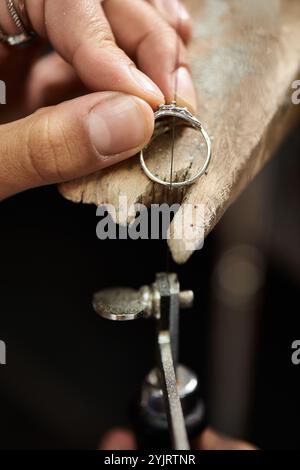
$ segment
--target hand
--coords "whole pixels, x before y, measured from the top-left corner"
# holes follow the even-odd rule
[[[199,437],[195,439],[192,448],[196,450],[257,450],[254,446],[248,443],[234,439],[228,437],[217,433],[210,428],[207,428]],[[137,445],[133,433],[122,429],[116,429],[105,435],[99,447],[99,450],[137,450]]]
[[[133,155],[148,143],[153,131],[153,110],[165,100],[170,101],[174,95],[175,72],[178,74],[178,101],[196,107],[195,93],[186,60],[184,43],[189,39],[191,32],[190,18],[182,5],[179,10],[181,17],[180,62],[179,71],[174,70],[178,39],[173,27],[177,22],[179,0],[106,0],[101,4],[98,0],[30,0],[27,3],[28,14],[33,27],[39,36],[50,42],[55,51],[46,55],[41,53],[44,43],[38,40],[25,49],[13,48],[0,44],[1,79],[5,81],[7,88],[7,101],[5,118],[1,121],[10,123],[0,126],[0,200],[18,192],[32,187],[65,181],[89,174]],[[17,32],[5,8],[5,2],[0,2],[1,27],[10,35]],[[88,90],[98,91],[88,95],[80,96]],[[76,96],[72,101],[60,102]],[[132,62],[133,57],[137,65]]]

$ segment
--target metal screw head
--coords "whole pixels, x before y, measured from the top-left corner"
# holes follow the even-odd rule
[[[93,302],[93,306],[96,312],[101,316],[107,319],[118,321],[123,321],[134,320],[144,316],[144,312],[147,307],[147,301],[141,295],[140,291],[128,288],[112,288],[99,291],[94,295]]]

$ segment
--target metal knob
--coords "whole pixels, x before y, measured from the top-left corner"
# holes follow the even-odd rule
[[[125,288],[121,287],[105,289],[98,292],[94,295],[93,302],[93,307],[98,314],[104,318],[116,321],[125,321],[134,320],[140,318],[148,318],[153,316],[157,318],[160,311],[160,295],[155,282],[150,286],[144,286],[137,290],[129,288]],[[185,309],[192,307],[194,299],[194,293],[190,290],[186,290],[178,293],[180,308]]]

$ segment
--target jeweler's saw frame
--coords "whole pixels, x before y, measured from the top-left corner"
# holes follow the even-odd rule
[[[182,366],[178,366],[179,316],[180,308],[190,308],[193,303],[194,295],[192,291],[181,291],[177,275],[172,273],[158,273],[152,286],[145,286],[138,290],[124,288],[108,289],[100,291],[94,295],[93,305],[96,312],[104,318],[116,321],[124,321],[154,317],[157,323],[156,341],[158,356],[157,364],[155,368],[147,377],[144,383],[141,396],[140,413],[145,425],[145,431],[161,442],[167,441],[166,436],[162,437],[165,431],[169,435],[172,448],[178,450],[190,450],[189,437],[193,436],[202,427],[204,419],[204,408],[202,402],[197,398],[198,380],[194,373]]]

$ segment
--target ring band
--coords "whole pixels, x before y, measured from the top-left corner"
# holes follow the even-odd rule
[[[34,34],[32,30],[33,30],[32,25],[29,19],[26,6],[26,0],[14,0],[14,5],[19,15],[21,21],[25,30],[31,32],[31,34]]]
[[[30,22],[29,22],[26,10],[25,0],[14,0],[18,3],[16,6],[13,0],[5,0],[7,8],[12,20],[20,32],[14,35],[9,35],[5,33],[1,28],[0,31],[0,41],[12,46],[18,46],[27,43],[32,40],[35,34],[26,28],[30,28]]]
[[[210,137],[198,119],[194,116],[185,108],[177,107],[175,102],[169,105],[161,105],[158,111],[154,114],[156,126],[155,126],[157,130],[158,125],[157,121],[166,117],[175,117],[184,121],[187,126],[199,131],[204,138],[207,148],[207,153],[205,161],[200,170],[192,177],[186,180],[177,182],[165,181],[154,175],[147,166],[144,159],[144,150],[146,149],[140,151],[140,162],[143,170],[150,180],[161,185],[171,187],[179,188],[188,186],[194,183],[204,174],[205,174],[210,163],[212,154],[211,143]],[[169,129],[169,127],[165,127],[165,131]],[[154,134],[154,138],[158,137]]]

